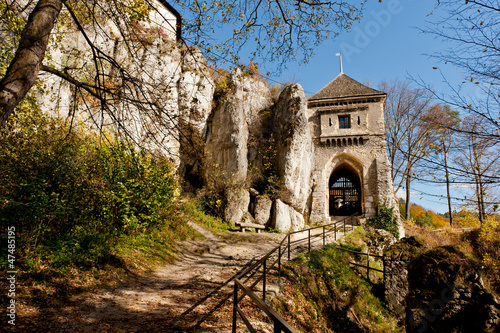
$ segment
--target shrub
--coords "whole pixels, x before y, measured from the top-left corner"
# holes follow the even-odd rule
[[[392,234],[397,238],[399,238],[399,234],[398,223],[397,218],[394,213],[394,208],[389,208],[385,203],[378,206],[376,215],[372,217],[368,220],[368,225],[377,229],[383,229],[388,231]]]
[[[33,111],[26,114],[19,114],[14,121],[16,131],[3,130],[0,134],[0,221],[2,226],[15,226],[17,243],[29,254],[42,253],[55,267],[71,263],[87,267],[106,259],[115,239],[121,235],[130,235],[162,225],[171,214],[177,184],[174,177],[171,163],[166,159],[139,151],[125,141],[109,139],[106,143],[99,142],[100,138],[81,129],[71,129],[60,120]]]

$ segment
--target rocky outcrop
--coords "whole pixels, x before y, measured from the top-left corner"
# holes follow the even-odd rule
[[[236,223],[241,222],[248,213],[248,209],[250,201],[250,193],[246,190],[241,188],[237,189],[228,189],[226,196],[226,200],[224,210],[224,219],[229,222],[233,225]]]
[[[181,147],[192,147],[193,152],[199,149],[200,141],[196,138],[203,135],[213,96],[213,87],[204,58],[196,48],[179,47],[170,34],[163,33],[153,34],[137,34],[138,41],[133,43],[125,39],[113,21],[103,23],[109,29],[106,33],[89,28],[85,31],[95,45],[105,54],[109,55],[114,61],[101,61],[99,67],[107,89],[118,94],[110,95],[105,108],[101,108],[99,100],[87,94],[80,95],[65,81],[54,75],[42,72],[40,77],[47,87],[38,97],[41,104],[48,113],[69,119],[75,117],[75,122],[84,122],[87,129],[100,132],[104,130],[115,133],[122,137],[128,137],[140,147],[163,154],[171,159],[176,166],[183,168],[181,161],[193,166],[193,159]],[[87,64],[85,59],[92,58],[92,52],[81,32],[67,28],[60,39],[53,39],[50,46],[51,55],[46,64],[84,82],[93,82],[95,74],[93,66]]]
[[[225,180],[232,184],[237,184],[241,186],[246,180],[248,168],[248,139],[249,135],[248,126],[252,120],[254,115],[262,108],[267,107],[271,103],[269,95],[269,88],[262,86],[261,84],[253,85],[251,77],[245,76],[238,67],[231,75],[232,88],[222,105],[215,110],[211,121],[209,133],[207,137],[205,153],[205,177],[209,177],[213,174],[215,169],[220,169],[224,174]]]
[[[269,107],[272,105],[272,101],[269,87],[267,83],[262,80],[257,76],[242,72],[238,67],[233,72],[231,78],[233,85],[233,93],[235,98],[240,101],[240,108],[243,113],[248,124],[250,125],[254,123],[259,112],[260,111]]]
[[[250,185],[247,178],[248,174],[248,150],[249,128],[260,110],[269,106],[271,102],[269,90],[266,84],[254,77],[244,73],[238,68],[231,73],[229,90],[223,100],[214,111],[208,125],[208,134],[206,140],[204,152],[203,173],[205,183],[216,182],[219,186],[229,188],[226,192],[224,215],[225,219],[233,223],[240,222],[241,218],[248,210],[250,198],[248,191],[243,189]]]
[[[291,226],[290,207],[286,204],[281,201],[282,200],[277,199],[274,203],[272,221],[271,228],[279,230],[284,232],[288,232]]]
[[[274,203],[272,221],[271,228],[285,232],[294,231],[305,228],[305,221],[303,215],[298,212],[292,207],[288,205],[279,199],[276,199]]]
[[[290,228],[292,231],[296,231],[304,228],[305,227],[305,223],[304,216],[300,213],[296,211],[293,207],[289,207],[290,211]]]
[[[441,246],[425,253],[414,260],[410,263],[408,273],[410,291],[406,300],[406,322],[407,332],[485,332],[492,333],[500,331],[500,307],[499,300],[486,289],[480,275],[480,264],[469,258],[455,247],[449,246]]]
[[[207,127],[207,121],[211,112],[214,89],[214,83],[207,70],[206,61],[201,53],[196,48],[186,49],[182,58],[181,67],[182,71],[177,86],[178,90],[179,124],[180,158],[181,162],[179,174],[189,179],[189,177],[201,178],[201,164],[205,143]]]
[[[210,131],[207,138],[205,153],[205,179],[212,177],[217,174],[221,174],[221,181],[227,182],[231,184],[241,184],[245,182],[248,167],[247,156],[248,124],[240,105],[240,101],[231,95],[220,108],[215,111],[210,127]]]
[[[279,198],[284,202],[295,208],[298,212],[303,213],[311,190],[311,175],[313,160],[312,138],[310,132],[307,117],[307,100],[301,85],[292,85],[285,88],[280,97],[275,107],[275,114],[273,131],[273,135],[276,142],[276,147],[277,155],[276,164],[278,172],[279,184]]]
[[[408,271],[408,265],[411,259],[417,256],[423,249],[423,245],[413,237],[404,238],[388,248],[385,252],[384,264],[385,274],[384,284],[385,290],[385,299],[388,309],[398,317],[402,323],[404,322],[405,314],[405,306],[406,298],[409,292]]]
[[[252,182],[248,174],[249,164],[258,165],[257,160],[264,149],[274,150],[274,157],[271,162],[275,164],[278,182],[276,192],[277,199],[271,209],[270,201],[256,195],[252,207],[256,223],[267,225],[272,214],[271,227],[284,232],[303,228],[305,224],[303,215],[311,188],[312,141],[306,116],[306,98],[302,88],[298,84],[285,88],[272,110],[269,88],[259,80],[241,72],[238,68],[231,75],[231,90],[213,114],[205,147],[205,179],[209,181],[208,177],[219,177],[218,181],[232,187],[245,186]],[[266,123],[274,140],[253,141],[254,153],[249,153],[249,127],[254,126],[254,130],[264,131],[260,110],[266,110],[275,116],[272,121]],[[233,212],[243,210],[248,204],[245,200],[238,204],[227,198],[228,204],[226,218],[234,223],[241,217]],[[263,174],[262,170],[257,170],[257,173]]]
[[[262,225],[269,225],[271,221],[271,216],[272,202],[267,196],[259,195],[255,197],[255,202],[254,213],[255,223]]]
[[[406,332],[500,332],[500,304],[498,299],[486,289],[479,274],[480,268],[478,263],[464,254],[455,247],[451,246],[443,246],[428,250],[412,236],[401,240],[388,248],[385,254],[385,299],[388,309],[397,316],[406,327]]]

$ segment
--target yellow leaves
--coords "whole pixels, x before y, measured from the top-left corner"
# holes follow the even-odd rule
[[[483,222],[480,229],[479,238],[482,242],[489,242],[500,241],[498,233],[495,229],[497,229],[500,224],[500,222],[495,220],[496,219],[492,216],[488,216]]]
[[[454,224],[458,226],[463,228],[470,227],[477,227],[481,224],[477,218],[474,213],[467,209],[463,208],[455,215],[454,222]]]

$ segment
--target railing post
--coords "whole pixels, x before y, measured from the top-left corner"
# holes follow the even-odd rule
[[[237,320],[237,311],[238,293],[238,287],[236,282],[234,282],[234,289],[233,296],[234,294],[233,307],[233,318],[232,333],[236,333],[236,332],[237,326],[236,328]]]
[[[263,263],[263,299],[265,302],[266,294],[266,268],[267,258]]]
[[[386,275],[386,255],[384,252],[382,260],[383,262],[383,281],[384,287],[385,289]]]
[[[325,227],[323,224],[323,246],[325,246]]]
[[[290,241],[290,232],[288,235],[288,261],[290,261],[290,246],[291,248]]]
[[[281,244],[279,245],[278,254],[278,285],[281,285],[281,254]]]
[[[308,229],[308,252],[311,252],[311,229]]]
[[[344,225],[343,223],[344,231],[344,236],[346,232],[346,219],[344,219]]]
[[[370,277],[369,274],[370,268],[369,263],[370,265],[369,258],[369,249],[367,252],[367,277],[368,281],[370,281]]]
[[[278,320],[274,320],[274,328],[273,332],[276,333],[280,333],[282,332],[281,327],[281,325],[279,321]]]
[[[280,276],[281,268],[281,243],[278,248],[278,273]]]
[[[336,242],[337,238],[337,222],[335,222],[334,226],[335,234],[334,232],[335,237],[334,238]]]

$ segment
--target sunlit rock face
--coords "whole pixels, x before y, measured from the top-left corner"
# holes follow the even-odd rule
[[[308,123],[307,114],[307,100],[301,85],[292,85],[284,89],[275,107],[275,115],[273,132],[277,147],[277,166],[279,183],[279,196],[281,200],[291,206],[300,213],[303,213],[306,207],[307,200],[311,190],[311,174],[313,159],[313,152],[312,139]]]

